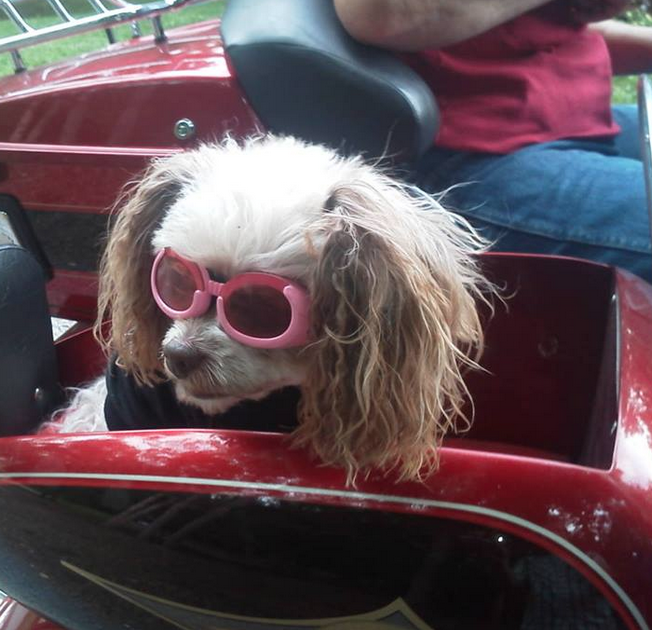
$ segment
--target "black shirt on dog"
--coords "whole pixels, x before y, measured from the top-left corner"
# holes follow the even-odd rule
[[[108,430],[160,429],[165,428],[208,428],[246,430],[268,432],[288,432],[296,427],[296,410],[300,395],[299,388],[288,387],[278,390],[261,400],[244,400],[220,414],[208,415],[196,407],[179,402],[176,397],[171,382],[165,382],[152,386],[140,385],[112,359],[106,373],[107,396],[104,409]]]

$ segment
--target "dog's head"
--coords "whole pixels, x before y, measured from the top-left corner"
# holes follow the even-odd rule
[[[180,400],[214,414],[246,398],[259,398],[284,385],[295,384],[303,388],[295,442],[310,447],[324,463],[344,466],[351,480],[358,471],[372,467],[397,468],[402,478],[418,478],[437,464],[437,446],[462,415],[466,389],[461,376],[465,366],[472,365],[482,345],[482,332],[476,306],[486,285],[477,270],[475,256],[484,244],[459,218],[442,209],[436,201],[392,180],[358,159],[342,158],[330,150],[288,138],[263,137],[240,143],[231,140],[157,161],[136,186],[117,215],[100,270],[100,318],[112,316],[112,329],[105,341],[124,368],[145,385],[170,378]],[[217,283],[246,272],[266,272],[290,279],[308,290],[310,309],[310,336],[299,347],[263,348],[246,345],[228,335],[216,317],[215,303],[203,316],[169,319],[157,306],[150,289],[150,273],[155,255],[166,248],[207,270]],[[257,316],[265,316],[263,303]]]

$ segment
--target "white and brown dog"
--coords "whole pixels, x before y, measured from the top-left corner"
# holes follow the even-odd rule
[[[119,209],[102,262],[100,275],[99,322],[111,316],[112,328],[102,339],[120,367],[144,388],[169,380],[178,400],[210,414],[220,414],[248,399],[262,399],[273,391],[292,383],[302,391],[293,442],[310,448],[323,463],[345,467],[350,481],[359,471],[377,467],[397,470],[400,479],[418,478],[436,468],[438,447],[445,433],[456,428],[467,394],[461,372],[476,361],[483,339],[477,304],[491,288],[478,271],[476,255],[485,245],[466,223],[426,195],[395,181],[357,158],[341,158],[331,150],[292,139],[267,136],[240,142],[230,140],[155,161]],[[106,430],[103,409],[107,388],[104,378],[77,395],[63,421],[63,430]]]

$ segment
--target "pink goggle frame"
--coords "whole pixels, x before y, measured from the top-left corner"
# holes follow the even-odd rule
[[[295,282],[274,274],[254,272],[240,274],[222,283],[210,279],[207,269],[182,257],[166,247],[158,253],[153,263],[150,278],[153,297],[161,311],[174,320],[203,316],[209,309],[213,297],[217,298],[216,303],[217,319],[220,326],[231,338],[245,345],[268,349],[300,346],[308,343],[310,327],[310,299],[306,290]]]

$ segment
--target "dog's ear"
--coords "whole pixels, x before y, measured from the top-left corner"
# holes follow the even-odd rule
[[[484,287],[488,286],[479,273],[475,256],[485,245],[465,221],[447,212],[434,200],[369,170],[361,180],[334,191],[327,203],[322,222],[311,240],[322,245],[311,287],[313,300],[312,315],[317,341],[305,351],[310,353],[296,439],[299,444],[309,446],[324,463],[344,466],[351,482],[359,471],[377,467],[397,470],[401,479],[420,479],[438,467],[438,448],[445,433],[468,423],[462,410],[468,393],[461,374],[466,366],[473,366],[482,346],[482,330],[476,302],[484,299]]]
[[[178,195],[185,182],[191,181],[194,161],[192,152],[153,161],[143,176],[130,185],[116,204],[107,244],[100,264],[98,300],[98,314],[94,333],[107,352],[116,354],[119,365],[132,374],[142,384],[152,384],[160,378],[159,348],[166,324],[165,317],[156,306],[150,291],[150,271],[152,262],[151,239],[165,212]],[[105,323],[110,319],[111,325]]]

